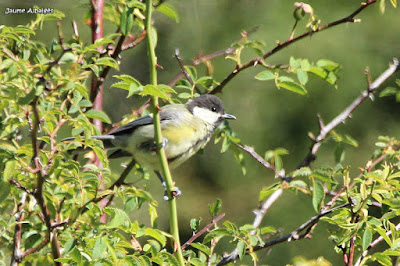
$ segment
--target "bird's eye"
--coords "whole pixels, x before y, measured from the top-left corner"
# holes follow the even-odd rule
[[[216,107],[212,107],[211,110],[212,112],[216,112],[217,111]]]

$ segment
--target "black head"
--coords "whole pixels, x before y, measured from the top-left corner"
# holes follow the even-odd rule
[[[187,103],[186,106],[190,112],[194,115],[211,124],[217,126],[225,119],[237,119],[232,115],[225,113],[223,105],[221,100],[217,97],[213,95],[206,94],[195,98]]]

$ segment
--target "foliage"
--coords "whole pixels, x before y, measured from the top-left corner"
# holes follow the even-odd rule
[[[120,29],[87,45],[75,34],[66,41],[59,26],[58,39],[48,46],[32,38],[43,24],[62,19],[64,15],[58,11],[52,14],[38,15],[36,19],[27,25],[14,27],[0,26],[0,173],[0,242],[2,259],[33,264],[54,262],[75,265],[103,264],[116,265],[180,265],[173,253],[176,248],[173,235],[158,228],[157,202],[144,186],[125,184],[126,173],[133,169],[138,179],[147,178],[146,172],[138,165],[129,165],[120,176],[110,170],[109,161],[100,141],[90,138],[103,133],[92,123],[94,119],[110,125],[111,119],[101,110],[94,108],[94,102],[99,88],[111,69],[119,70],[120,53],[135,46],[145,34],[151,34],[157,44],[157,30],[145,33],[146,7],[142,1],[133,0],[127,1],[113,0],[104,5],[104,18]],[[243,156],[246,152],[280,178],[276,183],[261,190],[259,194],[260,206],[276,199],[283,193],[302,193],[308,196],[317,215],[288,235],[283,235],[279,229],[254,223],[238,225],[228,220],[221,222],[222,201],[218,199],[209,206],[210,217],[190,221],[194,237],[182,246],[184,258],[192,265],[216,264],[243,258],[248,255],[255,261],[259,260],[258,250],[270,248],[279,243],[298,240],[311,235],[314,227],[321,221],[329,225],[328,238],[334,243],[336,252],[343,253],[347,264],[376,261],[383,265],[391,265],[400,255],[400,239],[398,219],[400,212],[400,140],[389,137],[380,137],[371,158],[356,176],[350,170],[350,166],[343,165],[345,145],[359,146],[357,141],[347,134],[332,130],[327,138],[317,141],[315,135],[309,134],[314,143],[325,143],[329,138],[337,144],[334,150],[336,165],[311,168],[311,161],[286,174],[283,157],[289,154],[288,150],[281,148],[266,151],[264,158],[242,144],[240,138],[226,122],[216,132],[215,142],[221,142],[221,152],[232,151],[244,175],[247,171]],[[266,46],[262,41],[250,39],[248,31],[228,49],[227,60],[236,64],[232,76],[251,65],[259,65],[262,69],[254,78],[263,81],[273,81],[278,89],[284,89],[302,95],[309,93],[306,86],[311,79],[318,79],[336,88],[340,65],[328,59],[311,60],[293,57],[279,65],[269,65],[263,59],[296,41],[292,35],[286,43],[279,44],[272,52],[265,52]],[[226,82],[216,80],[212,73],[213,65],[209,59],[204,61],[205,71],[197,65],[182,65],[182,77],[172,86],[165,84],[143,84],[136,78],[122,73],[114,76],[118,81],[112,87],[128,91],[128,96],[158,97],[167,102],[177,102],[221,90]],[[309,14],[305,35],[321,31],[320,22],[311,6],[302,6],[308,9],[299,13],[299,5],[295,10],[296,22]],[[161,1],[154,5],[157,10],[175,21],[179,21],[178,13],[167,3]],[[323,257],[308,261],[302,257],[293,258],[294,265],[330,265]],[[70,155],[70,150],[89,147],[93,152],[84,159]],[[232,260],[215,248],[225,241],[234,250]],[[128,214],[145,207],[149,216],[133,221]],[[382,91],[379,95],[400,97],[398,88],[391,87]],[[64,141],[56,135],[64,129],[76,140]],[[379,251],[369,251],[382,241],[387,244]],[[244,52],[255,55],[253,61],[246,62]],[[116,198],[122,203],[117,207],[108,205]],[[263,218],[266,208],[258,210],[257,217]],[[385,1],[378,1],[380,12],[384,11]],[[210,221],[206,230],[201,229],[202,221]],[[95,90],[89,89],[90,82],[96,85]]]

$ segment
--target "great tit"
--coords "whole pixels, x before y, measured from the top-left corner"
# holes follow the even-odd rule
[[[163,139],[163,145],[169,165],[171,169],[178,166],[195,154],[208,143],[215,129],[226,119],[237,119],[232,114],[225,113],[223,105],[220,99],[213,95],[206,94],[195,98],[185,104],[172,104],[162,107],[160,111],[161,130]],[[154,128],[152,115],[150,114],[135,120],[114,130],[106,135],[98,136],[92,136],[92,138],[102,140],[105,149],[111,152],[108,158],[116,158],[129,156],[134,158],[140,164],[155,171],[165,187],[165,183],[159,173],[161,166],[156,152],[157,148],[154,139]],[[66,140],[72,140],[75,138],[67,138]],[[175,193],[180,194],[179,189]]]

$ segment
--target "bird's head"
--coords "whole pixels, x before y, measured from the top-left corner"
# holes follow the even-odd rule
[[[236,117],[225,112],[222,102],[219,98],[213,95],[206,94],[195,98],[187,103],[186,105],[188,109],[193,115],[210,124],[216,127],[225,119],[236,119]]]

